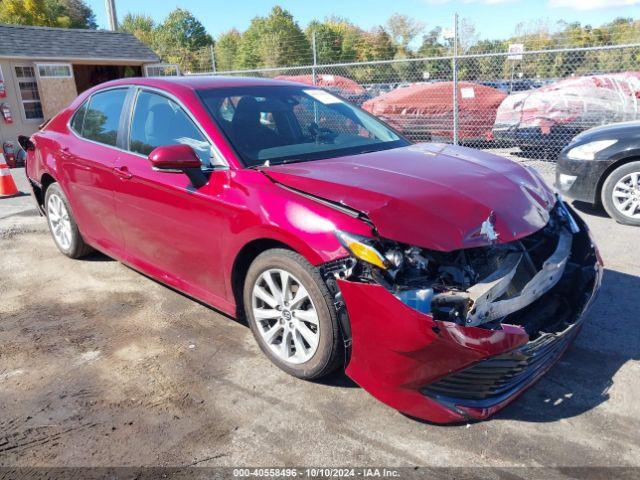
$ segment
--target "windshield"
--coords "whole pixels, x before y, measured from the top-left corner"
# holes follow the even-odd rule
[[[378,120],[326,91],[313,88],[281,86],[259,86],[201,90],[198,93],[209,112],[247,166],[307,161],[388,149],[408,145],[406,141]]]

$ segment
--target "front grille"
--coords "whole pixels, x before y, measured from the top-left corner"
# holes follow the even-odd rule
[[[443,403],[478,408],[486,408],[499,403],[523,388],[540,376],[557,360],[576,334],[577,330],[576,325],[572,325],[562,332],[543,334],[519,348],[507,353],[495,356],[447,376],[422,389],[422,393]]]

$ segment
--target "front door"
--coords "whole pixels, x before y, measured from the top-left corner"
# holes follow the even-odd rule
[[[127,170],[130,177],[119,182],[115,192],[116,208],[131,263],[164,282],[215,305],[219,303],[215,297],[225,297],[224,276],[216,258],[220,251],[220,225],[224,216],[217,198],[222,193],[227,171],[210,172],[209,183],[195,188],[186,174],[154,171],[147,155],[158,146],[180,144],[191,145],[204,163],[210,162],[211,145],[202,132],[178,104],[164,95],[141,89],[137,96],[129,130],[128,153],[123,153],[118,166]]]

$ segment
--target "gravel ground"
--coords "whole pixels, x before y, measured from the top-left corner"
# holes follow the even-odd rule
[[[351,466],[640,466],[640,332],[637,321],[640,304],[640,259],[630,251],[637,247],[640,230],[616,224],[597,211],[579,205],[600,246],[607,268],[601,293],[576,343],[546,376],[518,400],[490,420],[469,425],[442,427],[414,421],[383,405],[339,373],[323,383],[304,382],[288,376],[270,364],[258,349],[247,327],[177,293],[98,253],[78,262],[59,255],[29,196],[0,200],[0,466],[238,466],[242,465]],[[549,178],[552,169],[547,162],[530,162]],[[23,171],[12,170],[21,188],[27,191]]]

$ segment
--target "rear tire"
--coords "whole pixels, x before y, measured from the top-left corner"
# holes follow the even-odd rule
[[[602,205],[608,214],[619,223],[627,225],[640,226],[640,161],[634,161],[623,165],[611,172],[604,182],[602,189],[601,196]]]
[[[333,299],[317,269],[295,252],[284,249],[270,249],[259,255],[250,266],[245,279],[243,297],[245,314],[251,329],[261,349],[273,363],[286,372],[296,377],[309,380],[319,378],[332,372],[340,366],[344,358],[344,347]]]
[[[55,243],[60,252],[70,258],[76,259],[85,256],[94,250],[84,242],[70,208],[69,203],[63,191],[57,183],[53,183],[46,189],[44,205],[48,224]]]

